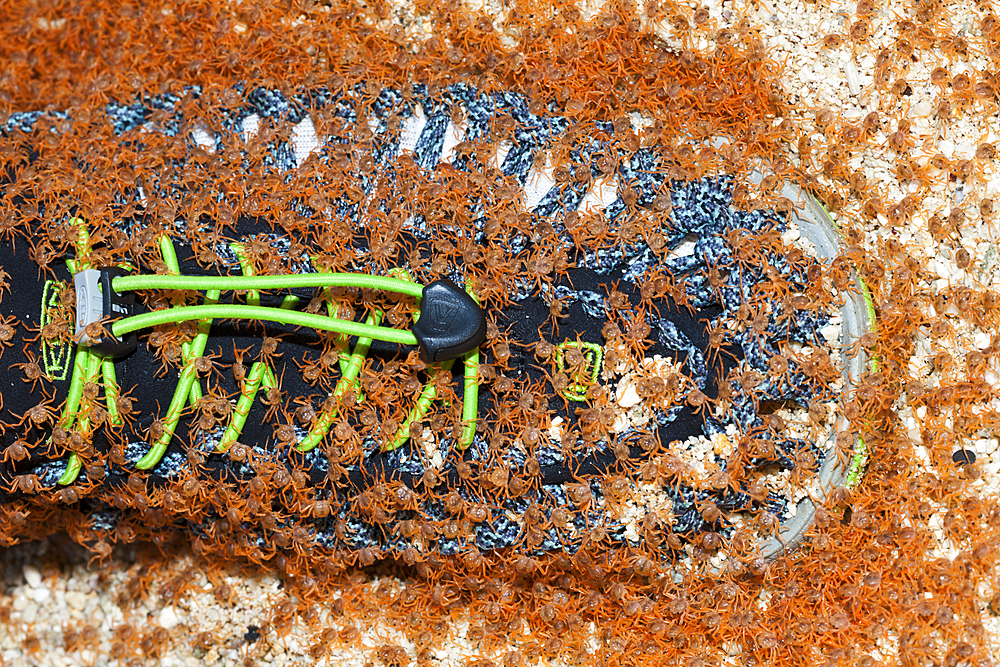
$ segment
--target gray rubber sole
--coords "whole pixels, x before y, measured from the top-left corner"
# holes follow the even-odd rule
[[[858,438],[850,461],[845,464],[835,453],[829,452],[818,472],[819,485],[824,495],[820,498],[805,498],[797,504],[795,516],[782,523],[777,537],[770,538],[761,546],[761,555],[766,558],[778,556],[801,541],[814,522],[817,503],[822,503],[831,490],[838,488],[850,488],[856,485],[863,473],[867,458],[867,449],[862,439]],[[794,184],[786,183],[782,191],[783,196],[796,203],[793,219],[797,224],[802,236],[813,244],[819,257],[830,261],[839,254],[843,245],[841,233],[822,205],[812,196]],[[856,275],[854,279],[858,290],[854,293],[844,293],[845,302],[840,311],[842,318],[842,333],[839,342],[842,349],[850,347],[874,326],[866,298],[867,289]],[[869,362],[863,354],[847,357],[842,372],[846,399],[851,397]],[[848,421],[841,414],[836,428],[843,430],[848,428]]]

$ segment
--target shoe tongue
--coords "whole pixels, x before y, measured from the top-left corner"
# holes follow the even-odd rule
[[[4,339],[0,361],[3,398],[0,420],[15,424],[27,410],[48,398],[54,398],[53,404],[58,406],[65,396],[72,375],[75,346],[72,340],[72,309],[71,277],[63,261],[53,262],[49,271],[43,272],[29,256],[30,247],[28,241],[19,238],[0,240],[0,268],[5,274],[0,276],[6,284],[0,292],[0,340]],[[63,322],[64,332],[62,336],[46,338],[41,334],[45,325],[53,322],[51,329],[60,327],[59,322]]]

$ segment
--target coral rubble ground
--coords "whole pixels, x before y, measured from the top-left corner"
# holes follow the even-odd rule
[[[821,202],[845,238],[841,252],[813,273],[807,304],[836,299],[857,274],[867,287],[878,326],[838,354],[873,360],[829,410],[800,406],[804,435],[824,430],[828,416],[842,457],[862,438],[868,455],[865,474],[854,488],[826,494],[805,540],[773,558],[759,557],[760,536],[775,528],[768,512],[753,512],[739,528],[680,539],[648,499],[631,541],[611,549],[607,533],[589,531],[585,548],[549,552],[465,549],[459,555],[326,549],[301,531],[266,553],[228,535],[244,510],[235,489],[201,494],[202,502],[134,493],[121,501],[138,518],[99,538],[75,510],[78,492],[39,492],[0,508],[0,534],[6,542],[0,598],[0,650],[5,664],[363,664],[910,665],[989,665],[1000,651],[1000,586],[996,546],[1000,541],[1000,385],[1000,274],[996,241],[1000,23],[992,3],[754,3],[511,2],[480,7],[451,2],[164,3],[151,8],[94,2],[9,2],[0,7],[0,126],[20,112],[66,110],[76,124],[55,119],[41,143],[18,130],[0,138],[0,165],[15,177],[0,193],[0,237],[32,233],[32,260],[43,266],[73,241],[55,221],[78,214],[94,224],[108,254],[155,245],[155,236],[116,233],[112,218],[141,215],[152,226],[205,217],[227,224],[242,214],[267,217],[292,238],[309,236],[339,260],[307,214],[338,200],[362,201],[364,193],[335,161],[293,179],[248,176],[241,150],[201,151],[197,169],[179,170],[167,133],[149,132],[141,153],[109,152],[115,133],[95,129],[108,102],[167,95],[200,85],[203,117],[240,103],[243,90],[278,90],[288,99],[305,90],[422,90],[432,97],[458,83],[522,96],[531,111],[567,119],[570,136],[547,155],[552,181],[578,185],[574,141],[602,126],[622,131],[615,149],[632,154],[647,146],[670,147],[665,179],[678,183],[729,174],[736,208],[789,215],[798,205],[781,185],[793,182]],[[524,196],[484,166],[511,144],[512,123],[498,122],[465,150],[484,167],[474,179],[450,174],[449,188],[422,177],[413,161],[400,165],[409,213],[460,230],[469,201],[489,202],[499,235],[524,224]],[[572,224],[582,245],[613,245],[628,237],[662,249],[672,203],[664,199],[645,208],[647,227],[622,231],[616,239],[592,219]],[[184,197],[125,201],[114,194],[176,172]],[[459,234],[434,245],[446,266],[491,255]],[[151,530],[174,512],[216,516],[203,535]],[[678,477],[665,456],[660,465],[632,471],[638,486],[669,487]],[[489,270],[469,271],[484,285],[512,279],[522,264],[502,262],[502,251]],[[760,236],[753,247],[804,255],[793,236]],[[382,249],[393,221],[388,215],[366,237],[366,249]],[[531,258],[532,279],[550,286],[560,267]],[[505,337],[495,330],[486,351],[501,364],[511,354]],[[344,130],[337,117],[316,116],[316,136],[333,137]],[[276,123],[259,143],[288,141],[293,125]],[[3,334],[16,323],[1,322],[0,351],[19,343]],[[712,523],[720,509],[706,502],[698,517]],[[770,298],[792,298],[775,278]],[[315,511],[304,494],[293,507]],[[368,148],[372,135],[352,137]]]

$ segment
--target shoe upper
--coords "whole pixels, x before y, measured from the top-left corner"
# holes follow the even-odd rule
[[[134,191],[114,193],[114,208],[124,215],[110,225],[79,218],[33,222],[0,241],[0,260],[10,283],[0,299],[0,315],[15,331],[4,347],[2,502],[14,508],[70,501],[90,535],[132,525],[132,534],[181,529],[210,540],[237,534],[240,553],[257,559],[289,546],[290,535],[329,549],[458,552],[467,548],[575,551],[586,543],[678,545],[661,535],[730,534],[742,525],[737,515],[787,517],[797,501],[783,485],[756,482],[807,474],[824,460],[828,449],[770,416],[786,408],[833,404],[841,388],[824,333],[832,318],[807,277],[816,260],[784,246],[782,215],[734,208],[729,179],[672,180],[669,155],[659,148],[628,144],[632,128],[609,122],[582,137],[560,116],[535,116],[520,97],[454,86],[434,95],[418,85],[411,92],[312,91],[290,99],[275,91],[249,90],[210,132],[184,115],[200,91],[108,107],[107,119],[121,146],[133,151],[153,134],[169,136],[181,147],[172,172],[139,178]],[[134,353],[100,362],[101,374],[82,384],[81,411],[71,420],[64,414],[81,345],[72,334],[74,269],[80,261],[125,267],[130,274],[171,273],[163,244],[170,244],[183,276],[235,276],[337,272],[384,275],[398,267],[423,284],[446,278],[477,295],[487,319],[486,337],[475,361],[463,355],[450,367],[425,362],[416,348],[374,340],[361,356],[357,381],[336,393],[358,340],[304,327],[238,318],[165,324],[140,332]],[[236,145],[251,177],[301,183],[303,195],[275,216],[230,211],[185,216],[170,204],[190,198],[200,171]],[[219,303],[269,306],[407,330],[421,315],[414,299],[375,290],[296,288],[220,294]],[[185,366],[197,367],[195,385],[163,453],[149,470],[136,468],[160,437]],[[206,303],[205,291],[141,290],[138,310],[150,312]],[[468,446],[460,446],[468,364],[475,364],[477,429]],[[503,154],[477,156],[477,143],[501,129],[512,135]],[[44,113],[12,115],[5,131],[31,134]],[[326,416],[333,415],[319,445],[304,452],[298,447]],[[225,438],[236,414],[242,421],[236,447]],[[90,236],[83,259],[74,241],[83,227]],[[65,483],[72,456],[83,463],[72,483]],[[430,386],[435,391],[418,419],[411,418]],[[553,163],[554,148],[567,151],[570,167]],[[264,370],[253,392],[248,376],[258,362]],[[59,257],[39,266],[38,246]],[[402,426],[408,429],[400,447],[389,447]],[[200,332],[204,339],[200,355],[189,354]]]

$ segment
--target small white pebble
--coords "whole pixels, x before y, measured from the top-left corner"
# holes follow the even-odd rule
[[[71,591],[66,593],[65,600],[67,605],[70,609],[81,610],[86,606],[86,597],[81,591]]]
[[[929,264],[929,268],[941,278],[946,279],[951,274],[952,270],[949,261],[942,257],[935,257]]]
[[[617,433],[621,433],[625,431],[629,426],[630,422],[626,413],[620,413],[616,415],[614,423],[612,429]]]
[[[967,143],[955,144],[954,153],[956,157],[970,159],[975,155],[975,147]]]
[[[861,87],[857,70],[852,60],[846,59],[843,63],[843,69],[850,93],[853,95],[857,95],[860,91]]]
[[[40,571],[32,565],[24,565],[22,569],[25,580],[29,587],[34,588],[38,588],[41,584],[42,579]]]
[[[52,596],[51,592],[48,588],[44,587],[40,587],[32,590],[32,599],[37,603],[42,604],[48,601]]]
[[[622,392],[617,402],[619,406],[625,409],[629,409],[640,403],[642,399],[638,394],[634,382],[629,382]]]
[[[561,440],[562,435],[563,431],[561,427],[562,419],[558,417],[555,419],[553,419],[551,424],[548,430],[548,435],[552,440],[557,441]]]
[[[173,606],[167,606],[159,613],[159,624],[166,629],[172,629],[178,625],[180,621]]]
[[[786,231],[782,233],[782,240],[786,245],[794,242],[800,238],[800,232],[796,226],[790,226]]]
[[[21,618],[26,623],[33,623],[37,620],[38,612],[38,606],[33,602],[29,602],[21,613]]]
[[[28,599],[24,594],[19,594],[14,597],[12,603],[12,608],[16,611],[20,612],[24,610],[28,604]]]

